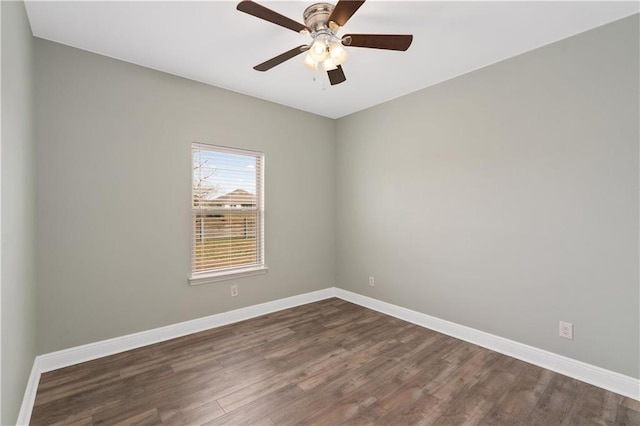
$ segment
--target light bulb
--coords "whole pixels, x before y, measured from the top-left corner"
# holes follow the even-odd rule
[[[327,47],[326,43],[322,40],[316,39],[309,50],[309,54],[314,60],[318,62],[322,62],[327,56]]]
[[[312,70],[317,70],[318,66],[318,62],[311,57],[310,53],[307,53],[303,62],[306,67],[311,69]]]
[[[329,52],[330,56],[332,60],[335,65],[339,65],[345,62],[347,58],[348,54],[340,42],[335,42],[330,45]]]
[[[323,70],[325,71],[329,71],[337,69],[337,66],[333,61],[331,57],[327,57],[323,62]]]

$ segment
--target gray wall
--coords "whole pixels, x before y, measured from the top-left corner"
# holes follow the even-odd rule
[[[639,295],[638,258],[639,152],[638,19],[636,15],[341,119],[337,124],[338,287],[349,290],[639,378]],[[558,320],[575,323],[575,341],[558,338]],[[368,287],[368,275],[375,276],[376,288]]]
[[[35,211],[36,201],[35,142],[33,100],[33,41],[23,2],[1,2],[2,78],[2,113],[1,216],[2,240],[1,259],[2,283],[1,336],[2,340],[1,387],[2,424],[15,424],[27,381],[36,353],[36,312]]]
[[[334,156],[333,121],[278,105],[43,40],[36,40],[36,64],[38,160],[39,353],[47,352],[136,332],[333,286],[335,277],[334,240]],[[194,287],[186,283],[190,272],[191,205],[190,144],[195,141],[263,151],[266,159],[265,227],[268,274]],[[239,297],[230,298],[229,284],[239,284]]]

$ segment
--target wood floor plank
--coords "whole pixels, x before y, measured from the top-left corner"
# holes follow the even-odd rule
[[[125,426],[134,424],[139,425],[149,425],[158,424],[159,418],[156,408],[137,413],[118,422],[114,423],[114,425],[119,426]],[[102,421],[98,421],[95,423],[102,423]]]
[[[478,423],[485,425],[523,424],[540,397],[540,392],[536,392],[536,387],[543,379],[544,370],[529,364],[525,364],[511,387],[505,387],[505,393],[499,398],[493,407]]]
[[[224,411],[215,400],[213,400],[184,411],[179,411],[162,423],[173,425],[185,425],[185,426],[197,424],[202,424],[213,420],[220,417],[225,414]]]
[[[576,398],[579,387],[581,383],[577,381],[561,375],[554,375],[547,388],[537,403],[527,421],[532,424],[549,424],[558,425],[567,417]]]
[[[192,391],[166,395],[160,398],[156,397],[159,402],[157,407],[159,415],[163,423],[169,422],[171,418],[176,419],[183,413],[189,412],[208,403],[215,401],[216,391],[207,387],[199,389],[193,389]]]
[[[315,413],[333,404],[345,395],[349,394],[365,384],[374,381],[380,384],[390,381],[405,368],[402,363],[404,358],[413,352],[406,353],[405,349],[399,346],[390,350],[382,357],[375,358],[364,364],[350,370],[344,370],[339,374],[332,375],[331,379],[320,386],[305,394],[296,400],[270,413],[270,417],[276,424],[297,424]]]
[[[475,375],[461,386],[459,391],[440,396],[442,400],[449,402],[448,407],[436,421],[434,425],[469,424],[479,424],[481,419],[483,419],[502,396],[509,391],[517,376],[506,369],[495,368],[497,364],[490,361],[480,364],[475,358],[468,363],[477,366]],[[494,368],[490,370],[487,366],[493,364]],[[486,373],[492,370],[492,374]],[[505,361],[512,361],[511,358]]]
[[[219,399],[220,403],[226,411],[231,411],[249,403],[264,395],[285,387],[289,384],[295,382],[296,378],[303,374],[305,368],[315,368],[318,362],[319,364],[335,359],[345,352],[340,347],[331,352],[322,354],[322,356],[310,358],[298,368],[286,370],[245,387],[233,393],[227,395]]]
[[[266,394],[255,400],[251,404],[245,405],[216,419],[209,424],[217,426],[229,425],[230,426],[241,424],[241,425],[264,421],[266,422],[265,418],[266,414],[298,398],[302,395],[303,391],[294,384],[290,384],[285,387],[279,389],[274,392]],[[267,421],[272,422],[270,416]]]
[[[505,425],[640,425],[640,402],[595,387],[491,351],[338,299],[333,298],[269,314],[264,316],[175,339],[43,374],[38,388],[31,425],[147,424],[190,425],[250,425],[261,426],[313,424],[324,425]]]
[[[636,426],[640,425],[640,412],[632,409],[625,406],[619,406],[616,415],[615,424],[619,425],[623,425]]]

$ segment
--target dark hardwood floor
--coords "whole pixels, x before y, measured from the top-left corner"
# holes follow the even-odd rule
[[[322,425],[357,424],[401,425],[406,424],[452,425],[467,424],[492,425],[640,425],[640,402],[610,392],[497,353],[337,299],[329,299],[43,374],[38,389],[31,425],[68,424],[274,425],[315,424]]]

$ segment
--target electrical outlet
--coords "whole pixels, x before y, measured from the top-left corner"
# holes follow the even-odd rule
[[[573,325],[572,323],[560,321],[559,324],[559,337],[567,339],[573,340]]]
[[[375,285],[374,278],[375,277],[371,276],[369,278],[369,286],[374,287]]]
[[[236,285],[231,285],[230,290],[232,298],[238,296],[238,286]]]

